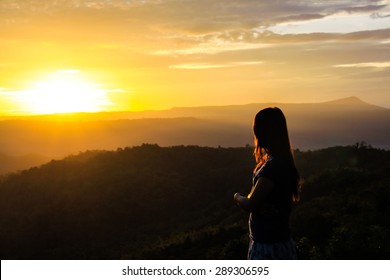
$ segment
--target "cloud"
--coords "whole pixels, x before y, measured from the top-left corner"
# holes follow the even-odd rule
[[[276,17],[275,22],[283,23],[287,24],[291,22],[308,21],[316,19],[321,19],[327,16],[326,14],[322,14],[316,13],[318,14],[310,13],[308,14],[301,14],[293,15],[277,18]]]
[[[330,44],[343,43],[350,43],[371,44],[375,41],[379,43],[384,43],[390,41],[390,29],[377,30],[354,32],[344,34],[332,33],[319,33],[297,34],[279,34],[268,31],[256,31],[252,30],[247,32],[243,31],[236,31],[221,33],[213,36],[197,37],[192,39],[188,37],[184,44],[176,44],[175,48],[167,49],[155,50],[150,54],[157,55],[168,55],[172,56],[183,55],[187,56],[199,54],[208,55],[213,55],[226,52],[241,52],[259,50],[271,49],[278,46],[296,44],[303,44],[312,43],[311,48],[316,47],[314,44],[318,44],[317,47],[323,48]]]
[[[374,12],[381,10],[388,5],[388,1],[374,1],[370,0],[350,1],[345,0],[335,1],[295,1],[291,0],[273,1],[244,0],[191,0],[187,1],[179,0],[113,0],[109,1],[103,0],[80,1],[76,0],[40,0],[36,1],[16,0],[9,0],[0,2],[0,12],[7,18],[19,15],[29,16],[34,14],[45,15],[43,14],[59,15],[70,11],[99,12],[103,18],[108,14],[112,13],[121,14],[131,22],[141,22],[146,25],[152,25],[163,30],[173,30],[200,34],[237,29],[247,29],[270,26],[277,24],[300,20],[310,20],[316,18],[320,18],[343,12],[353,13]]]
[[[243,41],[234,41],[226,40],[219,38],[215,38],[209,41],[197,44],[187,48],[176,49],[158,50],[151,53],[151,54],[156,55],[184,55],[205,54],[209,55],[210,54],[216,54],[224,52],[239,51],[250,50],[270,47],[270,44],[262,44],[258,42],[254,43],[247,42]]]
[[[388,5],[386,4],[380,4],[376,5],[372,5],[358,6],[354,6],[346,7],[340,10],[344,11],[348,13],[354,13],[369,12],[376,11],[384,8]]]
[[[252,34],[257,30],[266,30],[275,26],[283,26],[299,23],[318,21],[340,13],[366,13],[376,18],[384,18],[380,12],[387,6],[389,1],[375,1],[369,0],[349,1],[345,0],[335,1],[295,1],[291,0],[271,1],[245,0],[190,0],[186,1],[180,0],[92,0],[88,1],[70,0],[39,0],[35,1],[19,0],[0,1],[0,24],[23,24],[26,28],[23,34],[28,37],[28,29],[34,29],[35,25],[44,32],[35,32],[34,36],[49,36],[54,37],[55,31],[63,36],[63,40],[77,37],[81,41],[92,38],[102,45],[107,44],[103,39],[110,37],[110,45],[122,45],[123,38],[144,44],[149,43],[158,47],[160,52],[164,52],[159,43],[165,41],[168,49],[175,49],[175,45],[179,38],[187,38],[193,36],[198,36],[204,39],[210,39],[210,45],[214,44],[213,36],[220,37],[236,33]],[[193,46],[201,45],[197,49],[202,48],[206,41],[200,40],[194,40]],[[63,32],[66,27],[71,27],[72,32]],[[9,32],[7,36],[13,36],[14,32]],[[237,44],[239,41],[226,40]],[[320,32],[329,33],[324,28]],[[337,28],[342,30],[342,25]],[[360,31],[364,31],[364,25]]]
[[[389,14],[373,13],[371,16],[371,18],[375,19],[379,19],[386,18],[390,17],[390,14]]]
[[[263,43],[280,44],[298,43],[315,42],[323,43],[328,42],[328,43],[335,42],[351,42],[378,41],[382,41],[390,39],[390,28],[388,29],[373,30],[367,31],[362,31],[346,33],[330,33],[320,32],[301,34],[280,34],[272,32],[259,32],[257,39],[262,41]]]
[[[239,67],[244,66],[259,65],[264,63],[261,61],[243,61],[241,62],[234,62],[217,64],[207,63],[192,63],[173,65],[169,66],[169,68],[174,69],[189,69],[194,70],[205,69],[226,68]]]
[[[335,68],[390,68],[390,61],[387,61],[383,62],[370,62],[360,63],[344,64],[334,65]]]
[[[0,1],[0,25],[6,21],[10,22],[14,19],[24,19],[19,24],[0,26],[3,30],[0,42],[0,60],[2,49],[1,42],[20,42],[19,49],[29,60],[27,45],[36,53],[46,49],[43,42],[49,42],[60,53],[68,55],[75,61],[87,61],[91,64],[89,57],[94,50],[99,50],[102,55],[94,60],[126,66],[127,61],[139,61],[139,54],[146,55],[161,56],[163,60],[171,57],[204,56],[217,55],[225,53],[234,53],[238,56],[250,52],[260,51],[283,45],[313,43],[310,49],[340,42],[363,42],[369,41],[386,42],[390,41],[390,30],[380,25],[386,17],[389,1],[360,0],[356,1],[298,1],[292,0],[270,1],[246,0],[129,0],[91,0],[87,1],[73,0],[39,0],[35,1],[19,0]],[[360,23],[358,32],[345,32],[335,33],[321,27],[314,32],[297,32],[289,34],[278,33],[273,27],[288,26],[299,24],[311,25],[321,20],[326,27],[333,21],[332,15],[343,15],[346,22],[355,14],[363,14],[373,22],[378,22],[374,30],[366,30],[371,27]],[[174,62],[161,60],[161,64],[186,66],[182,61]],[[212,63],[207,65],[207,60],[204,65],[186,65],[196,67],[213,67],[226,64]],[[258,60],[251,58],[238,58],[232,60]],[[52,56],[57,57],[53,50]],[[73,67],[69,65],[60,67]]]

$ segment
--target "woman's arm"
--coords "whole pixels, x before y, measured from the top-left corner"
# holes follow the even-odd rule
[[[272,189],[273,189],[274,185],[273,181],[269,179],[264,177],[260,177],[257,181],[255,185],[252,189],[248,196],[244,196],[238,193],[237,192],[234,196],[234,200],[238,206],[249,212],[251,212],[256,209],[262,206],[266,198]]]

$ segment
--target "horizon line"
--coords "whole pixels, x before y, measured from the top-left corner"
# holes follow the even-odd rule
[[[332,99],[327,101],[313,102],[283,102],[277,101],[259,102],[255,102],[239,104],[225,104],[189,106],[175,106],[167,108],[157,109],[133,110],[107,110],[95,111],[65,112],[42,114],[33,113],[17,114],[0,114],[0,121],[6,119],[18,118],[51,117],[68,117],[80,115],[90,115],[124,113],[138,113],[155,112],[168,111],[178,109],[205,108],[237,107],[242,106],[248,106],[264,104],[265,105],[305,105],[328,104],[332,103],[335,104],[342,104],[347,101],[358,102],[362,103],[369,106],[373,106],[384,109],[390,109],[390,107],[369,103],[356,96],[341,97],[343,98]]]

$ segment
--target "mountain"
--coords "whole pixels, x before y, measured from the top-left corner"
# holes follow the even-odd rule
[[[0,121],[0,152],[9,156],[22,156],[28,154],[41,154],[52,158],[64,156],[86,150],[113,149],[120,147],[140,145],[144,143],[155,143],[162,146],[185,145],[240,147],[253,144],[253,139],[251,127],[253,117],[262,107],[277,106],[283,110],[286,116],[293,146],[302,150],[323,148],[336,145],[347,145],[363,141],[377,148],[390,149],[390,110],[368,104],[355,97],[332,101],[333,102],[297,104],[267,103],[227,106],[192,107],[184,108],[173,108],[169,110],[136,112],[109,112],[8,118]]]
[[[143,145],[114,151],[89,151],[14,174],[0,177],[0,256],[2,260],[13,259],[225,259],[245,259],[248,246],[248,214],[233,203],[233,194],[238,191],[245,194],[250,191],[252,170],[255,165],[252,148],[217,148],[190,146],[162,147],[155,145]],[[291,224],[300,259],[390,259],[390,187],[390,151],[378,150],[362,144],[352,146],[338,147],[295,153],[297,166],[304,180],[300,203],[293,208]]]
[[[0,120],[22,120],[61,121],[71,121],[76,119],[79,121],[121,120],[126,119],[133,120],[137,119],[184,118],[190,117],[195,118],[219,120],[224,120],[242,122],[248,119],[252,119],[254,114],[260,109],[265,107],[274,106],[289,110],[304,109],[312,108],[316,110],[320,108],[328,111],[330,107],[340,110],[361,110],[365,111],[380,110],[389,110],[385,108],[369,104],[353,96],[336,100],[320,103],[257,103],[242,105],[208,106],[190,107],[173,107],[172,109],[162,110],[132,111],[101,112],[91,113],[69,113],[44,115],[16,116],[0,118]]]

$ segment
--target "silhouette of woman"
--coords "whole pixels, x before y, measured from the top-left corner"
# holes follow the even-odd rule
[[[233,196],[237,205],[250,213],[249,222],[250,243],[248,254],[248,259],[297,259],[294,243],[291,236],[289,221],[293,202],[299,201],[299,183],[300,179],[299,174],[295,165],[293,153],[290,143],[285,116],[279,108],[265,108],[257,113],[254,119],[253,126],[255,148],[254,153],[257,164],[253,176],[253,186],[247,197],[237,193]]]

